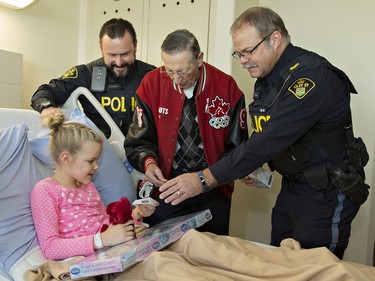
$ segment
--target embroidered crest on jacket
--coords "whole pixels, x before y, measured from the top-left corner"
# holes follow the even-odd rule
[[[77,67],[73,67],[67,71],[63,74],[62,79],[73,78],[77,78],[78,76],[78,72],[76,68]]]
[[[209,123],[213,128],[218,129],[227,127],[229,124],[230,118],[228,114],[228,113],[230,109],[230,103],[225,102],[223,99],[216,96],[214,100],[211,101],[211,105],[209,101],[208,101],[206,109],[206,112],[210,114],[211,116]]]
[[[315,82],[307,78],[299,78],[287,89],[292,93],[299,99],[300,99],[304,98],[307,94],[309,92],[315,87]]]

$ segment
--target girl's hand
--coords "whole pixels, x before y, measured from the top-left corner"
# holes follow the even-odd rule
[[[156,206],[149,204],[141,204],[136,206],[133,210],[133,216],[138,222],[141,218],[145,217],[149,217],[151,215],[152,215],[156,208],[159,204],[159,202],[155,202],[157,203],[157,206]]]
[[[134,222],[130,219],[128,222],[124,224],[110,225],[109,226],[107,230],[101,233],[101,237],[103,245],[106,246],[113,246],[124,242],[129,241],[135,238],[134,226]]]

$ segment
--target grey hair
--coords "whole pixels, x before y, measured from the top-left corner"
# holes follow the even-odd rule
[[[279,31],[283,37],[290,43],[290,36],[281,17],[271,9],[264,7],[251,7],[243,12],[233,23],[230,29],[230,34],[232,35],[245,25],[250,25],[255,27],[260,37],[264,38],[271,33],[275,31]]]
[[[162,51],[168,54],[174,54],[179,53],[185,51],[189,51],[194,59],[198,58],[201,51],[198,41],[194,35],[189,31],[185,29],[179,29],[169,34],[164,40],[161,46]]]

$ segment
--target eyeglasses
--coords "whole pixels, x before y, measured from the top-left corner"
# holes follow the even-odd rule
[[[182,78],[187,78],[194,70],[194,68],[186,69],[176,71],[168,70],[170,69],[163,70],[161,67],[160,69],[160,73],[166,75],[167,75],[172,78],[173,78],[174,75],[176,75]]]
[[[245,56],[249,57],[252,56],[253,52],[266,40],[275,32],[273,31],[265,37],[256,45],[252,49],[248,50],[246,49],[241,52],[236,51],[232,53],[233,58],[239,60],[243,57]]]

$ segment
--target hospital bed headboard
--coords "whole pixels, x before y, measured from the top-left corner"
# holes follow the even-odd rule
[[[27,121],[29,129],[28,134],[29,138],[35,137],[42,129],[40,118],[40,114],[33,110],[18,109],[6,108],[1,108],[0,113],[0,128],[4,128]]]

